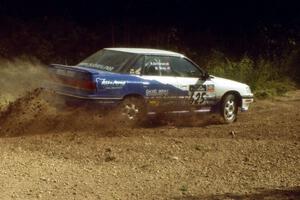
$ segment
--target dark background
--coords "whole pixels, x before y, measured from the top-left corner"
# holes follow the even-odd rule
[[[269,60],[281,60],[286,59],[292,54],[297,56],[300,42],[300,7],[296,2],[275,0],[271,1],[225,1],[159,0],[117,0],[95,1],[1,1],[0,2],[0,57],[12,58],[24,55],[36,57],[46,63],[59,62],[70,64],[74,64],[100,48],[116,46],[127,47],[147,47],[167,49],[181,52],[192,58],[201,65],[205,65],[210,58],[211,52],[218,51],[233,59],[238,59],[245,55],[255,60],[262,57]],[[293,58],[294,69],[298,66],[298,59]]]

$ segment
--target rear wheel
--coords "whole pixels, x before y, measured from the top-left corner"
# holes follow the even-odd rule
[[[232,123],[237,120],[237,115],[238,109],[237,100],[234,94],[229,94],[224,97],[222,102],[221,109],[222,122],[227,124]]]
[[[119,118],[122,123],[129,126],[138,125],[145,121],[146,113],[146,106],[143,100],[143,99],[135,97],[128,97],[123,100],[119,107]]]

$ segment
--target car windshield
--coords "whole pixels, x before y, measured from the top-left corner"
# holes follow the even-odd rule
[[[109,50],[100,50],[89,57],[85,59],[77,65],[91,68],[112,72],[118,72],[127,64],[129,60],[133,59],[136,56],[133,54],[124,52]]]

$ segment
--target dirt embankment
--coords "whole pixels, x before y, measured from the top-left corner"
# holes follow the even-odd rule
[[[125,128],[113,122],[112,118],[108,118],[96,113],[89,113],[82,110],[62,110],[52,106],[53,99],[45,94],[42,90],[36,89],[14,98],[13,103],[4,105],[0,117],[0,199],[186,199],[300,199],[300,91],[292,92],[285,97],[278,98],[271,100],[255,102],[248,113],[242,113],[236,123],[229,125],[223,125],[212,122],[200,123],[183,123],[177,124],[178,119],[153,127]]]

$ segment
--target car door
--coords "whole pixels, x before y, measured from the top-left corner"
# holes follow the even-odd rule
[[[144,65],[142,74],[142,78],[150,81],[150,83],[145,90],[145,95],[147,99],[151,102],[155,102],[160,108],[173,109],[178,103],[178,95],[180,91],[178,87],[178,81],[176,77],[172,72],[170,62],[171,57],[167,56],[151,55],[145,55],[144,58]]]
[[[208,104],[208,96],[213,96],[212,94],[214,87],[212,83],[209,79],[203,79],[204,71],[197,66],[189,60],[183,57],[173,57],[170,61],[171,68],[175,74],[177,74],[176,78],[177,84],[180,89],[179,96],[182,106],[188,109],[192,108],[195,109],[200,108]]]

